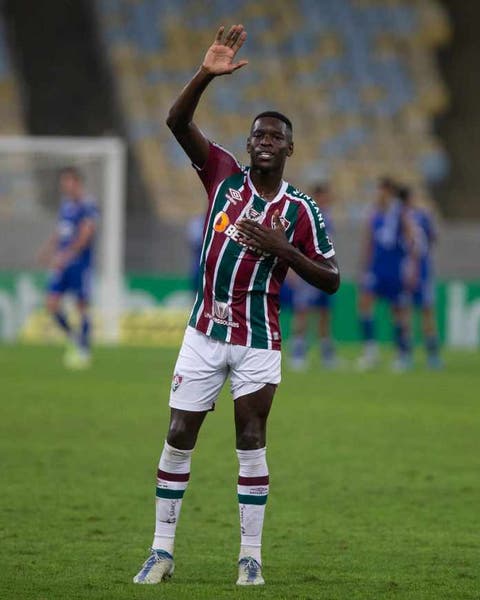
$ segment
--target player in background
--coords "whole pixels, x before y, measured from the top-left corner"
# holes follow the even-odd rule
[[[310,285],[297,275],[293,270],[288,273],[286,284],[291,288],[291,301],[293,311],[290,365],[293,370],[303,370],[306,366],[306,359],[308,347],[307,340],[307,333],[309,322],[309,317],[314,314],[318,319],[318,330],[319,349],[323,366],[328,369],[335,369],[338,365],[338,360],[331,332],[331,320],[333,297],[319,289]],[[311,189],[311,195],[320,209],[327,229],[330,235],[335,231],[330,213],[333,200],[328,183],[318,183]]]
[[[61,170],[59,177],[59,186],[61,199],[56,230],[49,239],[40,253],[41,260],[49,265],[50,273],[47,284],[46,308],[67,337],[68,344],[64,359],[65,366],[76,369],[88,367],[91,360],[91,345],[90,341],[91,323],[89,312],[90,292],[92,274],[93,250],[98,219],[98,210],[93,198],[86,193],[82,173],[75,167],[70,166]],[[79,331],[74,331],[62,306],[62,298],[67,293],[71,293],[75,298],[80,321]]]
[[[397,355],[392,367],[397,371],[403,371],[410,368],[412,364],[408,309],[413,280],[405,273],[405,264],[414,265],[417,260],[413,225],[408,211],[398,198],[396,185],[389,177],[379,180],[377,200],[373,211],[367,223],[364,242],[361,254],[361,286],[359,296],[359,306],[360,326],[363,343],[363,352],[358,362],[358,368],[363,371],[372,368],[378,363],[378,348],[375,335],[374,318],[374,308],[377,299],[384,299],[390,306],[394,330],[394,338]]]
[[[203,230],[205,218],[203,214],[199,214],[194,216],[188,221],[186,231],[186,238],[190,252],[190,261],[189,278],[191,290],[196,293],[199,285],[201,252],[203,244]]]
[[[229,376],[233,401],[239,475],[237,488],[241,535],[237,585],[259,585],[265,583],[262,574],[261,543],[265,509],[269,490],[269,474],[266,459],[266,434],[267,420],[277,385],[280,381],[281,335],[279,324],[279,291],[289,267],[313,285],[333,294],[338,289],[339,277],[333,247],[327,235],[320,212],[313,200],[283,180],[284,163],[293,152],[292,124],[286,116],[274,111],[263,112],[253,119],[246,145],[251,167],[244,167],[228,152],[205,137],[193,120],[197,105],[205,89],[216,77],[232,73],[248,63],[244,60],[233,62],[246,37],[243,25],[235,25],[226,33],[220,28],[198,71],[184,88],[170,109],[167,124],[195,167],[207,193],[208,203],[200,269],[200,284],[174,372],[170,396],[170,422],[157,473],[156,502],[156,526],[150,555],[134,579],[135,583],[157,584],[170,576],[174,568],[173,554],[175,534],[183,497],[189,481],[191,458],[200,428],[208,412],[212,410],[222,387]],[[199,527],[209,527],[200,521]]]
[[[409,210],[415,226],[415,232],[419,257],[416,265],[411,266],[415,283],[411,296],[411,306],[420,312],[423,339],[427,356],[427,365],[434,370],[439,370],[442,366],[440,355],[440,345],[437,330],[435,304],[435,286],[433,256],[433,248],[437,240],[437,228],[431,212],[417,204],[411,189],[407,186],[400,186],[398,194],[400,199],[404,205]]]

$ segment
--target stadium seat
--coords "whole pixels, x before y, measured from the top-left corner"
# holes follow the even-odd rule
[[[198,115],[203,131],[244,158],[245,139],[252,115],[271,107],[291,115],[298,145],[289,165],[289,173],[307,174],[311,180],[317,172],[327,173],[339,199],[337,210],[343,216],[362,213],[351,205],[369,202],[374,179],[384,172],[409,173],[409,178],[422,184],[440,181],[449,169],[446,154],[432,132],[432,120],[447,107],[449,99],[434,59],[435,49],[450,38],[451,28],[447,15],[436,0],[280,0],[272,4],[237,0],[212,0],[207,7],[193,0],[166,2],[159,0],[100,0],[101,29],[118,83],[130,142],[140,162],[145,162],[145,184],[160,216],[181,220],[198,206],[192,206],[190,187],[195,177],[185,157],[164,126],[165,116],[176,94],[195,70],[219,23],[226,19],[244,23],[250,37],[243,53],[249,60],[249,66],[208,91],[208,106],[201,104]],[[178,201],[173,205],[169,199],[176,188]],[[160,194],[158,171],[162,173],[161,190]]]

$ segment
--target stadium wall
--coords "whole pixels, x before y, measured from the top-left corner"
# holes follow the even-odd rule
[[[181,276],[157,276],[137,274],[131,274],[125,278],[120,342],[130,345],[178,346],[181,341],[192,300],[188,279]],[[29,272],[2,272],[0,276],[0,340],[9,341],[19,340],[33,343],[61,341],[61,337],[42,308],[43,303],[45,275]],[[441,338],[447,346],[480,349],[480,280],[452,280],[438,282],[437,293],[438,320]],[[351,280],[343,283],[336,297],[333,321],[334,338],[341,342],[356,342],[359,338],[356,305],[356,284]],[[383,341],[391,340],[391,326],[386,306],[379,306],[377,312],[378,338]],[[291,313],[286,308],[282,313],[282,330],[286,340],[289,336]]]

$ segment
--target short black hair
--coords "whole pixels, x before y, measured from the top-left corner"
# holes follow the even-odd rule
[[[265,111],[259,114],[253,119],[252,123],[252,127],[255,122],[259,119],[264,117],[268,117],[275,118],[281,121],[286,124],[287,128],[293,137],[293,128],[291,120],[283,114],[277,111],[269,110],[270,111]]]
[[[407,204],[411,201],[412,192],[411,188],[406,185],[400,185],[398,188],[397,192],[398,196],[402,203]]]
[[[394,193],[396,193],[398,188],[398,186],[396,182],[389,176],[383,176],[379,178],[378,182],[378,186],[381,187],[385,188],[389,190]]]
[[[59,178],[65,175],[70,176],[76,179],[77,181],[82,182],[84,181],[84,176],[80,169],[72,165],[68,165],[60,169],[59,174]]]

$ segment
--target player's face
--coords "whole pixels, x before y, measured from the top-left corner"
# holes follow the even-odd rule
[[[378,200],[380,204],[382,206],[387,204],[391,196],[391,191],[389,186],[383,184],[379,184],[378,189]]]
[[[283,170],[286,158],[292,155],[293,151],[293,142],[286,123],[278,119],[271,117],[262,117],[254,122],[250,135],[247,141],[247,151],[250,155],[252,168],[267,171]]]
[[[75,177],[68,173],[64,173],[60,178],[59,185],[61,194],[67,196],[71,198],[78,198],[81,194],[81,182]]]

